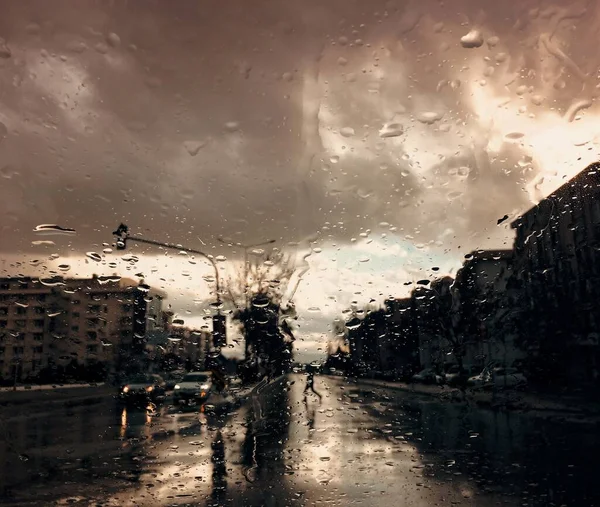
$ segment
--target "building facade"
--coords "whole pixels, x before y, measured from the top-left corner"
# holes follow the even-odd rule
[[[515,245],[515,267],[523,296],[523,341],[531,357],[546,365],[549,374],[563,376],[574,381],[595,381],[600,367],[599,323],[600,316],[600,164],[592,164],[512,223],[516,232]]]
[[[109,370],[120,368],[130,355],[143,350],[146,324],[146,294],[132,281],[121,280],[117,277],[95,277],[88,279],[44,279],[20,278],[0,278],[0,375],[3,381],[32,379],[45,370],[77,364],[83,367],[101,363]]]

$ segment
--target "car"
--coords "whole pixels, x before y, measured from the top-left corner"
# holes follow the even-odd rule
[[[468,379],[468,385],[473,387],[488,388],[516,388],[525,387],[528,381],[524,374],[515,368],[509,367],[499,367],[489,368],[490,367],[484,369],[481,373]]]
[[[434,369],[430,368],[426,368],[411,377],[411,381],[426,384],[436,384],[438,385],[443,384],[443,377],[437,374]]]
[[[175,405],[182,403],[189,403],[193,402],[202,404],[206,402],[212,393],[213,389],[213,384],[211,372],[190,372],[183,376],[180,382],[174,386],[174,392],[173,397]]]
[[[444,374],[444,377],[447,384],[453,386],[463,385],[468,382],[468,379],[472,377],[476,370],[471,366],[464,365],[461,373],[459,366],[456,364],[454,364],[449,366]]]
[[[173,390],[175,385],[180,382],[184,375],[185,375],[185,371],[181,370],[175,370],[164,374],[164,378],[166,382],[166,388],[168,391]]]
[[[158,374],[137,374],[126,379],[119,388],[119,399],[126,402],[143,401],[150,401],[156,403],[164,400],[166,391],[165,386],[165,381]]]

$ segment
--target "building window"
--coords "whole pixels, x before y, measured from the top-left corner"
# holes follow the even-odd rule
[[[6,307],[0,307],[0,316],[7,316],[8,314],[8,308]]]
[[[5,348],[4,346],[0,346],[0,354],[4,354],[5,352]]]
[[[33,333],[33,340],[39,342],[43,341],[43,333]]]
[[[27,309],[26,307],[18,306],[16,309],[16,313],[19,315],[24,315],[27,313]]]
[[[46,300],[46,295],[44,294],[38,294],[36,298],[38,302],[45,302]]]
[[[34,353],[38,353],[38,354],[43,352],[43,347],[41,346],[36,346],[32,348],[33,352]]]
[[[17,327],[19,327],[24,328],[26,325],[26,321],[24,320],[16,320],[15,323]]]
[[[0,329],[3,329],[7,327],[7,320],[0,320]]]
[[[3,282],[5,283],[0,283],[0,290],[9,290],[10,287],[9,283]]]
[[[96,340],[97,338],[97,333],[94,331],[88,331],[87,334],[87,338],[91,340]]]
[[[80,313],[78,312],[73,312],[72,315],[73,318],[78,318],[80,317]]]
[[[72,327],[71,325],[71,330],[75,332],[78,332],[79,330],[79,326],[77,325],[73,325]]]
[[[43,315],[45,313],[45,309],[42,307],[38,307],[40,306],[36,307],[35,306],[34,313],[38,315]]]
[[[88,345],[86,349],[88,353],[97,353],[98,346],[96,345]]]
[[[24,350],[24,347],[20,346],[14,346],[13,349],[13,354],[23,354]]]
[[[44,320],[42,319],[37,319],[33,321],[35,322],[34,323],[35,327],[43,327],[44,325]]]
[[[132,311],[132,305],[130,304],[123,304],[122,307],[122,311],[126,313],[128,313]]]

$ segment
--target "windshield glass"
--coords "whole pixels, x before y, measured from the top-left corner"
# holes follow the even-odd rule
[[[305,506],[600,506],[600,173],[600,0],[3,0],[0,7],[0,504],[19,506]]]
[[[205,374],[188,374],[190,375],[186,375],[182,378],[182,382],[206,382],[210,380],[210,376]]]

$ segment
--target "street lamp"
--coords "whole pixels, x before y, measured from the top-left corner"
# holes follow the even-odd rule
[[[118,228],[112,234],[117,238],[115,243],[117,250],[125,250],[128,241],[157,246],[169,249],[181,251],[198,255],[209,261],[214,270],[215,275],[216,301],[217,314],[213,318],[213,343],[215,347],[222,347],[226,342],[226,334],[225,317],[220,313],[221,299],[220,293],[221,289],[218,267],[214,259],[209,255],[204,252],[179,245],[152,240],[138,236],[130,236],[128,226],[124,224],[120,224]]]

